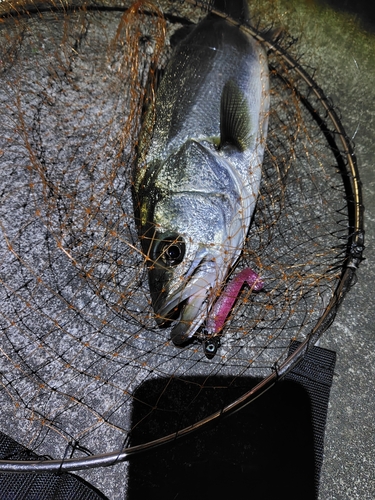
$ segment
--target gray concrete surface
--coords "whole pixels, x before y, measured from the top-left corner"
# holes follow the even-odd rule
[[[339,111],[344,125],[354,142],[363,188],[365,210],[366,247],[365,259],[358,272],[358,281],[346,298],[334,323],[320,341],[320,346],[337,351],[336,371],[331,392],[325,440],[325,448],[319,500],[371,500],[375,497],[375,309],[373,304],[375,288],[375,136],[375,37],[370,28],[365,6],[361,14],[367,22],[366,29],[361,26],[358,16],[326,6],[309,2],[285,2],[268,2],[268,12],[275,25],[281,25],[300,38],[298,42],[303,63],[316,69],[315,79],[332,100]],[[120,466],[117,471],[121,472],[125,466]],[[262,1],[262,8],[267,6]]]
[[[285,21],[293,33],[299,32],[303,60],[310,63],[316,70],[315,78],[340,111],[343,122],[354,142],[363,188],[365,211],[366,248],[365,259],[358,272],[358,281],[346,298],[334,323],[321,339],[320,346],[337,351],[336,371],[331,393],[325,440],[325,448],[320,490],[320,500],[369,500],[375,498],[375,326],[374,294],[375,290],[375,166],[374,162],[375,150],[374,132],[375,128],[375,38],[370,15],[373,7],[371,2],[362,2],[356,16],[357,2],[338,2],[344,8],[347,3],[352,7],[351,11],[341,11],[322,4],[314,5],[307,2],[294,2],[293,6],[284,1],[284,10],[280,9],[280,19]],[[362,18],[366,25],[360,23]]]
[[[374,332],[375,316],[373,301],[375,277],[374,265],[375,215],[375,172],[373,159],[375,151],[374,139],[375,121],[375,37],[367,25],[367,32],[352,15],[309,1],[273,1],[265,2],[260,0],[251,4],[253,11],[262,10],[263,21],[280,27],[298,38],[298,51],[301,55],[301,64],[316,69],[315,78],[340,111],[343,123],[355,143],[363,189],[366,221],[366,246],[365,259],[358,272],[358,281],[346,298],[336,320],[320,341],[320,346],[337,351],[337,362],[328,415],[323,466],[320,491],[320,500],[370,500],[375,498],[375,430],[374,426],[375,404],[374,390],[375,368],[375,336]],[[127,470],[129,466],[125,463],[109,468],[84,472],[80,474],[100,489],[112,500],[126,499]],[[94,403],[110,406],[111,393],[103,389],[108,399]],[[14,424],[14,431],[20,434],[24,431],[23,425]],[[56,265],[65,270],[66,263],[62,255],[60,264],[56,260]],[[86,296],[75,296],[76,302],[85,300]],[[92,369],[86,358],[82,358],[82,363],[87,362],[87,371]],[[117,364],[111,372],[111,376],[117,374]],[[100,333],[103,327],[94,323]],[[109,373],[111,367],[109,363],[105,366]],[[72,416],[76,411],[72,405]],[[90,335],[90,328],[84,334]],[[91,439],[96,440],[93,432]],[[97,430],[100,437],[100,425]],[[118,324],[119,333],[122,327]]]
[[[312,46],[317,43],[316,56],[319,82],[340,109],[343,122],[353,138],[362,181],[365,211],[366,248],[365,259],[358,272],[358,281],[347,297],[333,325],[323,337],[320,346],[337,351],[336,375],[332,388],[328,415],[320,493],[320,500],[359,499],[375,499],[375,395],[374,391],[375,373],[375,314],[373,305],[375,286],[374,262],[375,258],[375,173],[374,156],[375,148],[374,135],[375,123],[375,38],[373,32],[361,30],[356,22],[352,21],[353,17],[337,11],[329,9],[319,12],[316,21],[317,32],[309,31],[306,35]],[[366,8],[361,13],[366,20]]]

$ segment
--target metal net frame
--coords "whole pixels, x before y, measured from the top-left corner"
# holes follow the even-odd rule
[[[10,434],[46,459],[26,461],[0,460],[0,471],[74,470],[113,464],[190,434],[250,403],[291,370],[329,327],[354,279],[364,249],[363,208],[357,163],[351,143],[331,102],[294,56],[287,37],[274,44],[258,28],[239,27],[266,45],[271,73],[271,113],[261,188],[253,222],[237,269],[255,265],[265,283],[264,291],[256,294],[245,288],[228,318],[217,357],[207,360],[198,340],[182,349],[174,347],[167,330],[156,327],[151,305],[144,262],[134,222],[131,187],[138,135],[144,107],[152,105],[158,70],[164,67],[172,51],[168,41],[186,19],[179,15],[180,3],[165,3],[165,16],[151,2],[139,1],[132,4],[24,4],[16,8],[9,2],[0,3],[0,61],[1,90],[0,163],[2,168],[0,212],[1,376],[0,395],[4,414],[8,416]],[[164,400],[172,397],[167,388],[176,380],[186,384],[188,399],[173,394],[173,404],[179,417],[174,427],[140,444],[132,443],[133,430],[152,425],[153,412],[164,409]],[[217,411],[197,405],[198,395],[223,383],[229,388],[248,378],[255,380],[233,400],[217,400]],[[138,401],[140,387],[150,381],[161,381],[156,399]],[[202,2],[201,9],[184,1],[184,6],[197,22],[211,6]],[[133,406],[136,401],[144,406],[143,417],[134,421]],[[289,356],[289,345],[296,339],[300,346]]]

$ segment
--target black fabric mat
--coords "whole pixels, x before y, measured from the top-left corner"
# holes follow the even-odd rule
[[[299,383],[305,390],[309,396],[311,403],[311,417],[314,439],[315,473],[315,479],[316,489],[318,489],[324,449],[324,436],[330,392],[336,360],[336,353],[332,351],[318,347],[314,347],[298,365],[297,367],[286,376],[285,380],[293,381]],[[299,344],[298,342],[292,342],[289,353],[293,353]]]
[[[256,500],[276,498],[315,500],[318,495],[319,478],[323,454],[324,433],[329,395],[336,358],[335,353],[315,346],[299,365],[274,387],[251,404],[207,431],[177,442],[171,447],[158,449],[151,453],[137,457],[130,462],[128,500],[151,497],[182,500],[245,498]],[[152,406],[157,401],[159,415],[156,423],[154,418],[148,429],[136,430],[132,437],[131,445],[137,444],[175,430],[191,418],[187,409],[182,415],[173,411],[173,398],[191,400],[191,385],[177,380],[171,382],[156,380],[145,383],[137,392],[135,401],[148,401]],[[225,386],[225,379],[217,379],[215,388],[197,391],[196,395],[206,413],[212,404],[212,411],[217,409],[218,402],[224,404],[256,384],[258,379],[238,379],[236,387],[221,391],[217,387]],[[134,409],[134,422],[147,415],[150,407],[140,403]],[[198,378],[193,380],[198,388],[203,381]],[[165,386],[162,400],[160,396],[163,382]],[[292,343],[291,350],[295,349],[298,343]]]
[[[0,500],[108,500],[102,493],[79,477],[69,473],[51,473],[45,472],[36,474],[34,473],[8,473],[0,472]],[[42,458],[18,443],[0,431],[0,460],[36,460]]]

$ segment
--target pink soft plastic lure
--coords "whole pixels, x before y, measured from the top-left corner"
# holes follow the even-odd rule
[[[219,342],[218,334],[222,329],[224,327],[225,321],[231,310],[238,296],[243,285],[246,283],[250,286],[252,290],[259,291],[263,288],[264,284],[259,275],[250,268],[246,268],[239,273],[225,288],[222,294],[214,305],[206,323],[205,333],[209,336],[205,343],[205,350],[206,356],[210,358],[215,355]]]

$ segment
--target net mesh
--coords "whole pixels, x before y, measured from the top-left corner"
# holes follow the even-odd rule
[[[182,19],[175,19],[180,4],[165,5],[166,18],[149,2],[137,2],[129,9],[116,3],[62,7],[53,3],[27,6],[26,12],[17,13],[7,2],[0,5],[3,18],[0,27],[0,158],[2,173],[0,180],[0,327],[1,405],[7,433],[40,454],[61,457],[103,453],[125,446],[133,429],[142,426],[146,414],[149,421],[172,380],[186,381],[191,395],[181,408],[175,393],[176,411],[205,418],[204,407],[195,408],[197,394],[216,384],[219,375],[229,388],[241,377],[264,378],[286,359],[290,340],[306,340],[326,310],[339,283],[348,254],[348,241],[352,232],[348,191],[350,179],[336,133],[324,108],[311,87],[276,54],[270,50],[271,86],[270,122],[261,188],[254,219],[237,268],[256,267],[266,286],[257,295],[244,288],[226,324],[219,353],[208,361],[198,341],[180,350],[169,340],[169,330],[157,328],[151,304],[145,266],[134,222],[131,184],[142,110],[152,101],[155,69],[164,67],[171,52],[169,40]],[[158,396],[137,422],[131,417],[135,393],[144,382],[163,378]],[[183,6],[195,19],[204,14],[204,10]]]

